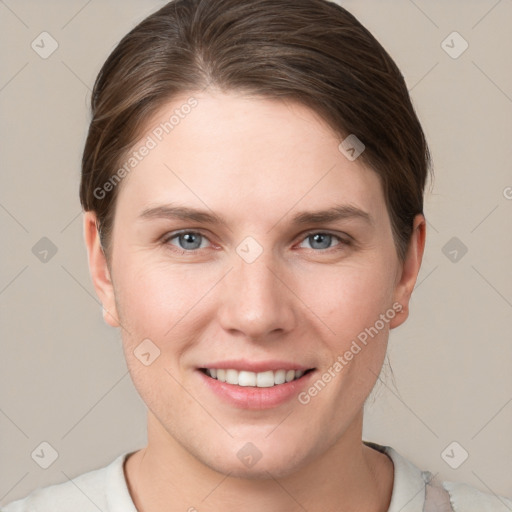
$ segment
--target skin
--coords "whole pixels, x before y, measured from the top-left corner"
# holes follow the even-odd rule
[[[389,330],[404,322],[420,266],[425,242],[425,219],[417,214],[405,262],[398,259],[381,185],[377,174],[358,159],[350,162],[338,149],[339,139],[314,112],[302,105],[209,90],[195,96],[199,104],[123,179],[116,206],[111,249],[108,263],[100,246],[93,212],[85,212],[84,222],[91,274],[108,323],[121,329],[126,359],[135,386],[148,407],[148,445],[127,458],[125,473],[135,504],[140,512],[199,510],[225,511],[268,511],[388,510],[393,484],[393,464],[387,456],[362,444],[363,406],[376,381],[385,357]],[[403,307],[307,406],[295,399],[265,410],[245,410],[229,405],[203,385],[196,367],[224,359],[285,360],[315,368],[318,377],[348,350],[353,340],[396,303]],[[195,208],[223,217],[225,225],[169,218],[140,218],[145,209],[172,203]],[[298,212],[322,210],[337,205],[349,205],[368,213],[370,222],[356,216],[319,224],[294,225],[293,218]],[[160,349],[160,356],[147,367],[134,356],[135,347],[148,338]],[[235,250],[247,236],[253,237],[264,250],[254,262],[248,264]],[[184,240],[170,235],[181,229],[203,234],[200,248],[181,255]],[[261,451],[262,458],[250,469],[241,463],[236,453],[249,441]],[[187,99],[187,95],[170,101],[149,124],[140,141]],[[317,233],[335,234],[322,249],[309,235]]]

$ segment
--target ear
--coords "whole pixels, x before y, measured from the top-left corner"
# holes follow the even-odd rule
[[[84,212],[84,236],[87,249],[89,268],[94,286],[97,294],[103,306],[103,317],[106,323],[113,327],[119,327],[119,322],[115,300],[114,289],[103,248],[101,247],[99,234],[97,228],[97,219],[94,212]]]
[[[401,266],[401,269],[397,279],[394,296],[394,303],[400,304],[402,308],[400,312],[390,322],[390,327],[394,328],[405,322],[409,314],[409,304],[412,292],[414,288],[421,265],[425,246],[426,228],[426,222],[423,214],[417,214],[413,221],[413,229],[411,237],[404,261]]]

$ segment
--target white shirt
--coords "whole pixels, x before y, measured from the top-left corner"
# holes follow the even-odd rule
[[[428,471],[422,471],[390,447],[364,441],[365,444],[388,455],[394,463],[394,481],[390,505],[387,512],[512,512],[512,500],[491,494],[484,493],[466,484],[436,481]],[[132,452],[125,452],[105,467],[82,474],[70,481],[38,489],[34,491],[25,498],[11,503],[1,508],[2,512],[138,512],[130,495],[124,473],[124,461]]]

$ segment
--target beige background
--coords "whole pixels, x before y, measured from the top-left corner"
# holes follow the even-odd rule
[[[450,480],[465,481],[485,491],[512,496],[512,282],[510,266],[512,259],[512,69],[510,65],[512,1],[349,0],[341,2],[375,34],[401,67],[434,154],[436,181],[427,198],[428,246],[408,323],[392,333],[389,354],[397,385],[385,376],[367,410],[364,438],[392,446],[419,466]],[[79,166],[87,125],[90,90],[99,68],[118,40],[136,23],[165,2],[160,1],[0,0],[1,67],[0,90],[1,191],[0,198],[2,261],[0,272],[1,341],[0,448],[0,504],[23,496],[36,487],[62,481],[111,462],[121,451],[139,449],[145,442],[145,409],[127,374],[118,333],[104,325],[87,269],[78,198]],[[470,44],[457,60],[447,55],[440,43],[455,30]],[[58,452],[58,459],[45,471],[30,456],[44,440]],[[43,30],[49,32],[60,46],[44,60],[30,46]],[[470,454],[458,469],[452,469],[440,455],[454,440]],[[45,264],[31,250],[43,236],[51,240],[58,250]],[[464,255],[455,247],[442,248],[454,236],[469,249]],[[447,39],[452,52],[461,48],[461,40]],[[462,448],[455,446],[450,462],[460,460]]]

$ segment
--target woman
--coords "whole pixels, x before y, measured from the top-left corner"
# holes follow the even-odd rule
[[[148,446],[72,481],[43,489],[5,507],[5,511],[118,511],[271,510],[279,511],[362,510],[371,512],[512,510],[512,502],[464,485],[438,481],[399,455],[393,448],[362,441],[363,408],[382,367],[390,330],[404,323],[424,251],[426,226],[423,214],[423,192],[429,168],[428,147],[399,69],[373,36],[347,10],[324,0],[175,0],[142,22],[123,39],[101,69],[92,96],[93,115],[84,152],[80,194],[91,275],[108,323],[121,329],[126,360],[135,386],[148,407]]]

